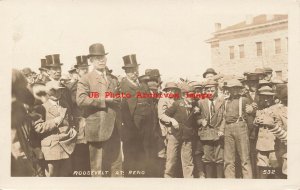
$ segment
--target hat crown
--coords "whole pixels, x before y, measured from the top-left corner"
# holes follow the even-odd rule
[[[46,67],[47,66],[47,62],[46,59],[41,59],[41,67]]]
[[[275,94],[272,88],[268,86],[262,86],[262,87],[258,89],[260,95],[261,94],[270,95],[274,95]]]
[[[205,87],[217,86],[219,84],[214,80],[209,80],[205,83]]]
[[[133,54],[129,55],[123,56],[123,59],[125,66],[128,65],[137,65],[136,54]]]
[[[61,66],[62,64],[60,62],[60,55],[58,54],[55,54],[51,55],[47,55],[46,57],[46,61],[48,66]]]
[[[224,83],[227,83],[223,85],[226,87],[243,87],[242,83],[238,80],[236,79],[233,79],[229,80]]]
[[[23,74],[27,75],[33,72],[32,71],[29,67],[25,67],[27,68],[23,68],[22,71]]]
[[[273,72],[272,68],[269,67],[265,67],[264,70],[265,73],[272,73]]]
[[[77,62],[75,66],[75,67],[82,66],[88,66],[88,60],[87,56],[81,55],[83,56],[76,56],[76,62]]]
[[[103,56],[107,54],[105,51],[103,44],[99,43],[94,43],[96,44],[92,44],[89,48],[89,56],[98,56],[96,55],[100,56]]]
[[[212,73],[212,74],[217,75],[217,74],[213,68],[210,68],[206,69],[206,70],[203,74],[203,78],[205,78],[207,74]]]
[[[178,88],[178,85],[174,82],[167,82],[165,86],[165,90],[167,88]]]

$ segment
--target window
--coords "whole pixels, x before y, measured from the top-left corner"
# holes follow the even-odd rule
[[[257,52],[257,56],[262,56],[262,42],[256,42]]]
[[[278,39],[273,40],[275,41],[275,54],[277,54],[281,53],[281,41],[282,40]]]
[[[242,44],[240,45],[239,46],[239,50],[240,58],[244,58],[245,56],[244,49],[244,45]]]
[[[234,46],[230,46],[229,49],[230,55],[230,59],[234,59]]]

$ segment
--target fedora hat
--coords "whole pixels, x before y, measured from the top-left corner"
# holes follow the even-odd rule
[[[137,66],[141,64],[137,64],[136,57],[136,55],[134,54],[130,54],[132,55],[127,55],[123,57],[124,67],[123,65],[122,69],[130,68],[134,68],[137,67],[139,67]]]
[[[215,75],[217,75],[217,74],[213,68],[208,68],[203,74],[203,78],[205,78],[207,74],[211,73]]]
[[[92,44],[89,48],[89,55],[88,53],[87,58],[89,58],[93,56],[103,56],[109,54],[106,52],[105,51],[103,44],[99,43],[94,43],[96,44]]]
[[[176,83],[174,82],[168,82],[165,84],[165,88],[162,90],[165,91],[168,89],[176,89],[180,90],[180,89]]]
[[[58,54],[54,54],[52,55],[47,55],[46,58],[46,62],[48,67],[61,67],[61,65],[63,65],[60,61],[60,55]]]
[[[46,67],[48,67],[46,59],[41,59],[41,67],[39,69],[40,71],[44,70],[45,71],[49,69]]]
[[[184,82],[185,83],[182,83],[178,86],[180,86],[180,89],[182,93],[193,92],[194,90],[194,88],[190,85]]]
[[[76,56],[76,62],[77,62],[75,66],[74,64],[74,68],[79,68],[86,67],[90,66],[88,64],[88,60],[87,56]]]

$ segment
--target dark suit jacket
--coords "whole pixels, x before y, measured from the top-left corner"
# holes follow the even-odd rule
[[[131,94],[131,98],[123,98],[121,102],[122,127],[121,128],[121,137],[123,141],[126,141],[130,139],[135,138],[138,134],[138,129],[142,127],[136,125],[136,124],[134,120],[135,115],[139,115],[143,117],[153,117],[153,103],[152,98],[137,98],[136,95],[138,93],[150,93],[150,91],[147,85],[141,82],[139,86],[136,86],[129,81],[125,76],[121,81],[120,85],[121,89],[121,92]],[[138,103],[143,102],[147,104],[149,104],[149,106],[144,106],[142,107],[137,105]],[[144,123],[147,125],[153,124],[151,123]],[[154,126],[150,126],[148,127],[152,127]]]
[[[79,81],[77,85],[77,89],[76,100],[77,104],[85,110],[83,115],[86,119],[85,136],[87,141],[92,142],[106,141],[110,138],[114,128],[118,111],[118,107],[110,103],[106,103],[105,98],[105,92],[109,92],[118,93],[118,82],[116,78],[111,75],[107,74],[107,83],[105,80],[97,71],[93,70],[93,71],[83,76]],[[89,95],[90,92],[98,92],[101,96],[98,98],[90,98]]]
[[[224,132],[224,122],[221,121],[223,121],[224,107],[224,100],[220,98],[217,98],[215,102],[215,112],[210,118],[209,109],[210,109],[209,106],[208,101],[211,101],[208,99],[203,99],[198,101],[198,105],[200,110],[200,119],[206,119],[208,122],[207,126],[201,128],[199,132],[201,138],[202,135],[207,137],[211,135],[210,130],[220,131]],[[218,138],[216,135],[213,139]]]
[[[257,139],[258,135],[258,128],[253,124],[256,114],[256,109],[254,112],[246,115],[247,124],[249,131],[248,129],[249,134],[249,138],[254,140]],[[249,92],[245,94],[245,97],[249,99],[250,103],[254,103],[253,102],[257,104],[258,105],[258,109],[260,109],[259,102],[259,98],[258,93],[256,93],[254,99],[250,96]]]
[[[166,110],[165,114],[170,117],[174,118],[179,124],[179,129],[175,129],[172,125],[171,130],[172,134],[179,140],[191,140],[192,136],[196,135],[195,134],[194,122],[195,120],[195,115],[192,111],[192,108],[186,107],[187,106],[183,99],[181,99],[174,102],[171,107]],[[190,112],[188,115],[188,111]]]

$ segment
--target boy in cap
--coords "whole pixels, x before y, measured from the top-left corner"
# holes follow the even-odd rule
[[[250,103],[248,99],[240,95],[241,90],[243,86],[240,81],[236,79],[232,79],[226,82],[228,83],[224,86],[225,94],[229,93],[229,97],[225,103],[225,111],[223,119],[225,120],[224,145],[224,168],[225,178],[235,178],[235,166],[236,150],[238,153],[241,161],[242,171],[243,178],[252,178],[252,172],[249,151],[250,153],[248,130],[246,119],[246,105]]]
[[[169,117],[169,121],[171,125],[171,132],[167,136],[167,156],[166,167],[164,177],[175,177],[175,171],[178,161],[181,160],[182,169],[184,178],[193,178],[193,173],[194,167],[192,149],[192,138],[195,134],[195,129],[193,128],[193,124],[195,117],[195,115],[192,109],[192,99],[188,95],[188,93],[193,92],[193,88],[187,84],[181,84],[181,92],[183,98],[176,101],[165,111],[165,115]],[[178,155],[179,151],[181,153]]]
[[[42,151],[44,155],[46,163],[46,168],[45,173],[47,177],[57,177],[64,176],[66,177],[71,175],[71,162],[70,157],[74,150],[75,146],[76,137],[77,133],[73,127],[71,111],[69,106],[62,98],[62,90],[63,88],[59,82],[60,81],[49,81],[46,85],[46,90],[49,98],[46,102],[39,106],[35,108],[35,112],[41,115],[41,118],[35,121],[34,127],[36,132],[41,136],[41,141]]]
[[[257,111],[256,117],[254,122],[259,128],[258,138],[256,146],[257,152],[257,165],[259,169],[259,178],[263,179],[272,178],[277,178],[282,175],[281,168],[282,164],[280,164],[281,158],[277,158],[278,155],[275,149],[281,145],[280,139],[286,140],[286,132],[284,136],[284,132],[286,129],[286,119],[284,123],[282,118],[286,118],[286,107],[282,104],[274,104],[274,98],[275,94],[270,86],[264,86],[259,89],[260,100],[260,104],[262,109]],[[283,131],[279,128],[285,127]]]
[[[205,85],[205,92],[211,94],[210,98],[203,99],[198,101],[198,106],[200,109],[200,122],[201,126],[199,130],[199,134],[203,147],[204,154],[202,158],[205,168],[206,174],[206,178],[223,178],[224,176],[223,166],[224,162],[223,156],[224,148],[224,125],[223,121],[224,107],[224,99],[218,97],[218,83],[210,79]]]

